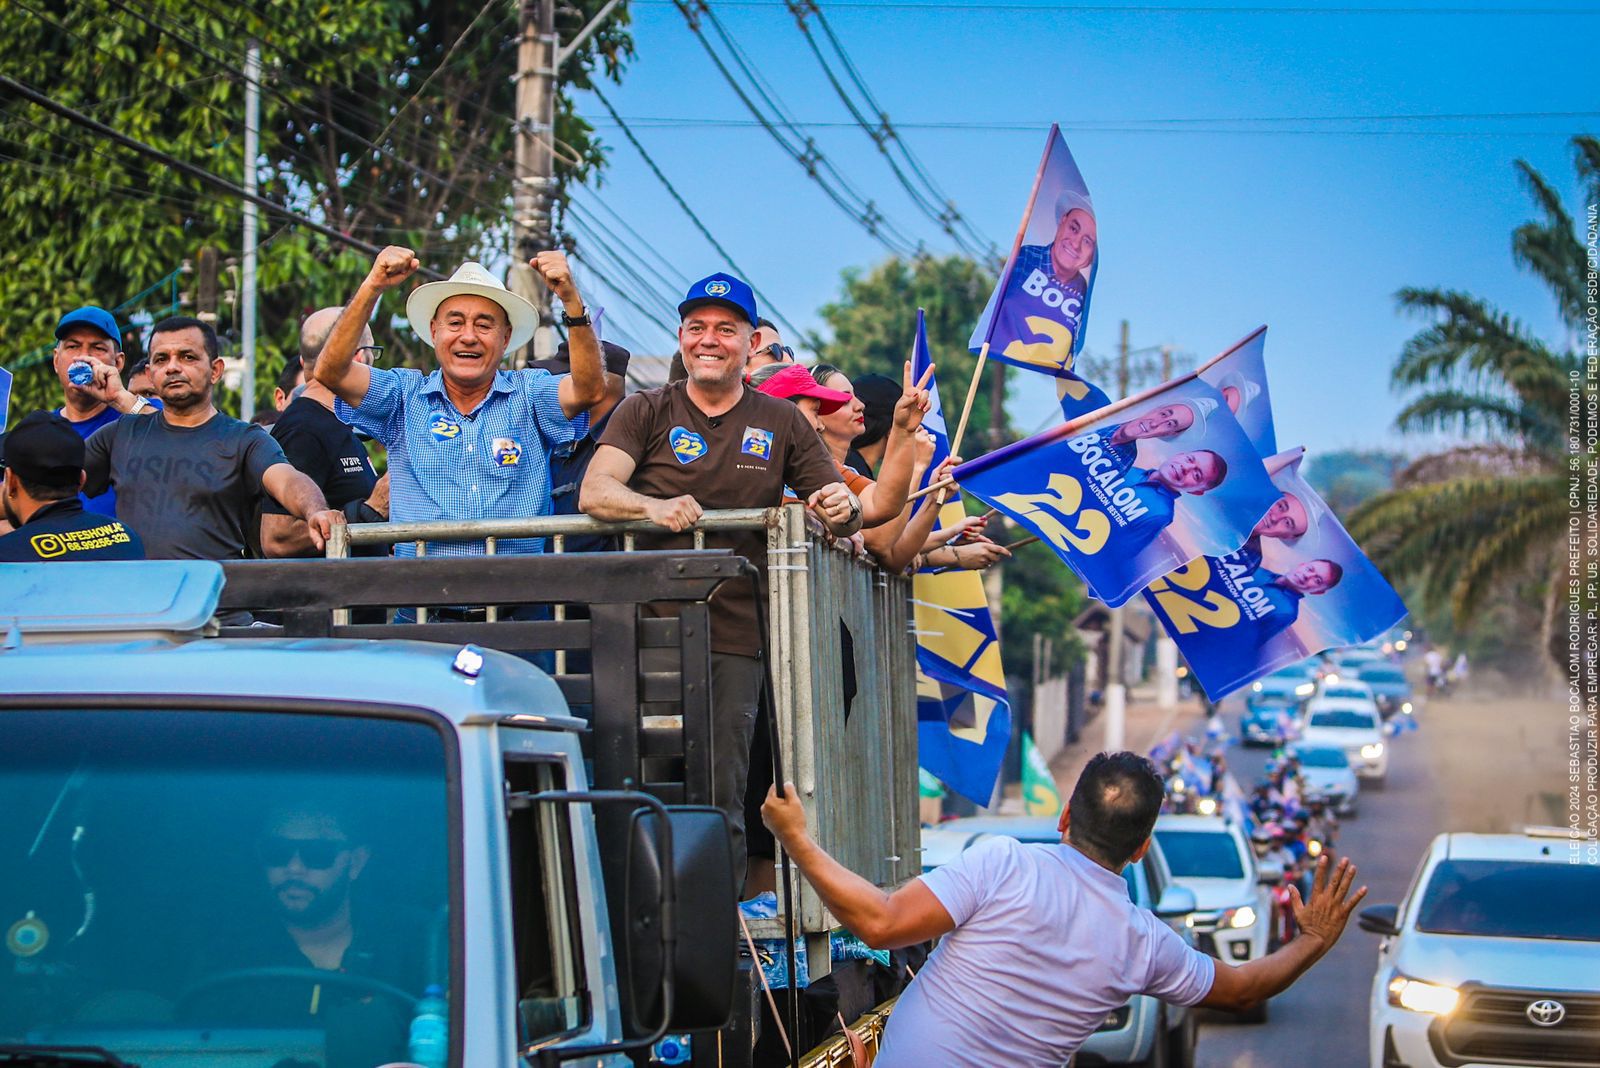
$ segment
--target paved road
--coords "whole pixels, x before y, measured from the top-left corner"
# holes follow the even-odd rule
[[[1376,955],[1376,937],[1359,930],[1353,920],[1345,936],[1328,956],[1286,993],[1271,1002],[1269,1020],[1259,1025],[1242,1024],[1223,1014],[1204,1014],[1198,1051],[1199,1068],[1276,1068],[1293,1063],[1298,1068],[1353,1068],[1367,1064],[1368,1000]],[[1395,740],[1387,783],[1382,790],[1363,789],[1358,816],[1342,824],[1341,849],[1360,866],[1360,880],[1371,887],[1365,904],[1398,901],[1430,839],[1444,827],[1441,796],[1422,748],[1430,743],[1429,723],[1424,715],[1421,729]],[[1247,790],[1260,779],[1270,750],[1233,747],[1228,756],[1235,775]],[[1231,702],[1223,708],[1236,737],[1239,703]]]

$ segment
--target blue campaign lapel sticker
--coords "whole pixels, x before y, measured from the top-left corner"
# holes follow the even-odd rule
[[[509,438],[496,438],[492,441],[494,462],[499,466],[503,467],[516,466],[519,462],[522,455],[522,446],[516,440]]]
[[[773,432],[766,429],[747,426],[743,432],[740,453],[766,460],[771,458]]]
[[[669,434],[669,445],[680,464],[688,464],[704,456],[706,452],[706,443],[704,437],[681,426],[675,426]]]
[[[433,414],[429,423],[429,431],[435,441],[447,441],[453,439],[461,433],[461,427],[459,422],[447,414],[441,412]]]

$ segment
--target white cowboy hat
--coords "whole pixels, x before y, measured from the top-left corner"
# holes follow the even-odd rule
[[[1192,425],[1174,437],[1198,442],[1204,439],[1206,433],[1207,417],[1219,406],[1217,401],[1207,397],[1190,397],[1179,402],[1191,410],[1193,417]]]
[[[462,264],[448,280],[421,285],[412,291],[406,300],[406,315],[408,322],[424,343],[433,348],[431,322],[440,304],[452,297],[462,295],[476,295],[495,302],[505,310],[511,326],[511,334],[506,351],[518,349],[531,340],[539,323],[539,315],[535,307],[526,299],[509,291],[503,283],[477,262],[467,261]]]
[[[1058,196],[1055,207],[1055,217],[1057,222],[1071,210],[1082,210],[1093,218],[1095,214],[1092,202],[1086,193],[1082,193],[1075,190],[1067,189]]]
[[[1219,379],[1215,384],[1219,391],[1230,387],[1236,389],[1240,394],[1240,411],[1248,407],[1261,392],[1262,388],[1258,383],[1245,379],[1243,375],[1236,371],[1230,371]]]

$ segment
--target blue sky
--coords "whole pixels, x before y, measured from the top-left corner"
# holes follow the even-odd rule
[[[1510,261],[1509,233],[1532,213],[1511,161],[1525,158],[1576,199],[1568,138],[1600,126],[1584,44],[1599,26],[1600,5],[1508,2],[1438,5],[1377,0],[1344,8],[1218,2],[1200,10],[1153,4],[1070,9],[1065,4],[822,4],[823,11],[868,85],[922,163],[980,231],[1009,248],[1050,122],[1059,122],[1097,203],[1101,257],[1086,344],[1091,355],[1114,352],[1120,319],[1130,320],[1133,346],[1174,345],[1184,370],[1267,322],[1267,356],[1281,444],[1319,450],[1397,445],[1389,366],[1419,322],[1398,314],[1391,295],[1403,285],[1454,287],[1489,298],[1548,339],[1563,336],[1551,300]],[[637,57],[609,98],[693,209],[783,314],[808,329],[820,325],[815,309],[840,295],[842,269],[871,267],[888,252],[825,197],[747,112],[671,3],[632,0]],[[614,151],[602,187],[577,202],[621,233],[608,207],[665,256],[678,275],[696,277],[725,267],[590,95],[578,102]],[[844,125],[850,119],[781,3],[712,1],[711,7],[799,122]],[[911,203],[864,132],[850,125],[806,127],[828,159],[903,229],[940,254],[955,248]],[[1024,430],[1049,420],[1055,397],[1050,380],[1016,373],[1010,410]],[[666,334],[603,292],[614,326],[652,351],[667,351]],[[960,352],[934,354],[943,361],[972,359]]]

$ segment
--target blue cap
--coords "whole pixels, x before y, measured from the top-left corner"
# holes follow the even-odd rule
[[[727,273],[716,273],[700,280],[692,286],[678,308],[681,317],[694,307],[706,303],[722,304],[740,313],[754,326],[758,324],[759,317],[755,298],[751,287],[743,281]]]
[[[55,336],[58,340],[73,326],[82,324],[95,328],[110,337],[120,349],[122,342],[120,331],[113,316],[102,308],[90,305],[81,307],[64,315],[59,321],[55,330]]]

